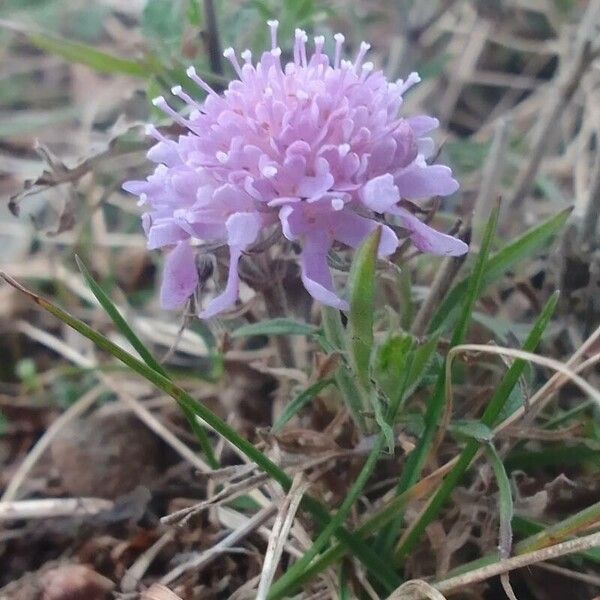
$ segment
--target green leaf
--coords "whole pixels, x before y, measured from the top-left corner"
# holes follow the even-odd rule
[[[572,209],[567,208],[538,226],[533,228],[516,240],[506,246],[491,257],[486,263],[483,277],[482,288],[487,287],[513,267],[531,256],[547,243],[550,238],[562,227],[568,218]],[[465,295],[473,276],[471,275],[455,286],[442,302],[433,317],[429,327],[430,332],[439,331],[456,313],[456,309]]]
[[[500,558],[505,559],[510,556],[512,544],[512,529],[511,524],[514,513],[514,509],[510,482],[501,459],[492,444],[487,444],[485,447],[487,457],[492,467],[498,487],[499,493],[499,542]]]
[[[434,359],[439,339],[438,336],[432,336],[429,340],[417,347],[414,351],[414,355],[407,385],[407,390],[406,395],[409,396],[420,385],[428,371],[429,367]]]
[[[322,379],[305,389],[288,404],[283,411],[272,427],[272,431],[275,433],[281,430],[284,425],[297,414],[315,397],[325,388],[333,383],[334,379]]]
[[[350,301],[347,331],[349,339],[349,345],[350,360],[358,380],[366,390],[370,387],[370,362],[373,345],[373,334],[375,291],[375,275],[377,254],[381,237],[381,230],[379,226],[362,244],[354,256],[348,282]]]
[[[373,375],[377,383],[388,398],[396,397],[399,389],[399,384],[405,374],[404,372],[409,353],[412,348],[412,339],[410,335],[395,335],[390,337],[377,347],[373,362]]]
[[[480,442],[488,442],[492,440],[493,436],[493,431],[487,426],[480,421],[468,420],[455,420],[450,424],[449,429],[450,432],[460,437],[474,439]]]
[[[109,316],[117,328],[126,338],[148,367],[165,378],[171,380],[170,376],[129,326],[124,318],[105,292],[93,278],[79,257],[75,256],[76,263],[93,294]],[[207,434],[203,427],[199,424],[194,415],[186,405],[181,407],[188,419],[191,428],[197,438],[209,464],[214,468],[218,467],[219,463],[213,451]]]
[[[477,257],[472,274],[469,278],[463,302],[463,308],[454,329],[451,341],[451,346],[455,346],[461,344],[464,340],[474,307],[476,302],[479,297],[483,287],[485,274],[489,272],[488,261],[488,257],[497,227],[500,211],[500,204],[498,203],[491,214],[484,233],[479,254]]]
[[[159,362],[155,359],[151,353],[130,327],[125,319],[98,283],[94,279],[77,254],[74,259],[88,286],[102,307],[111,319],[117,328],[124,336],[142,359],[150,368],[168,378],[169,377],[166,371]]]
[[[27,37],[30,43],[47,52],[58,55],[70,62],[84,64],[102,73],[119,73],[144,78],[148,76],[148,68],[144,64],[104,52],[84,43],[68,40],[61,37],[27,29],[28,28],[6,21],[0,21],[0,26],[23,34]]]
[[[409,455],[404,469],[397,485],[397,493],[402,494],[415,484],[419,477],[436,434],[444,408],[446,396],[445,389],[451,383],[446,381],[446,372],[445,365],[439,371],[434,390],[428,403],[424,418],[425,428],[417,443],[416,447]],[[500,207],[499,203],[494,209],[487,224],[482,240],[480,252],[476,260],[472,275],[468,280],[468,286],[463,298],[462,309],[450,343],[451,347],[461,344],[466,334],[472,312],[481,290],[485,267],[499,218]],[[400,530],[402,525],[402,520],[400,516],[389,528],[385,534],[384,548],[390,547],[394,542],[394,538]],[[399,562],[406,556],[406,548],[404,544],[397,549],[396,557]],[[411,538],[410,543],[416,541]]]
[[[270,600],[276,600],[285,596],[297,586],[297,580],[302,577],[305,571],[320,551],[325,548],[336,528],[343,523],[354,503],[361,493],[375,467],[385,441],[384,433],[379,433],[366,461],[340,506],[328,525],[324,528],[310,548],[272,585],[268,598]]]
[[[231,337],[235,338],[262,335],[299,335],[310,336],[317,333],[318,329],[315,326],[286,318],[273,318],[275,319],[266,320],[256,323],[247,324],[240,327],[231,332]]]
[[[434,520],[456,486],[461,480],[476,455],[480,445],[477,439],[472,439],[465,447],[459,456],[458,462],[445,478],[440,486],[416,521],[412,523],[404,535],[401,543],[397,550],[397,556],[401,558],[407,555],[415,546],[427,526]],[[519,359],[514,361],[495,390],[481,418],[481,422],[488,427],[494,426],[499,416],[508,402],[510,395],[526,367],[525,361]],[[533,352],[539,343],[556,307],[559,294],[555,293],[548,301],[533,327],[523,346],[523,350]]]

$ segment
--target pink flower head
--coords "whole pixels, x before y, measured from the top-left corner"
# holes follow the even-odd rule
[[[254,66],[250,51],[242,52],[242,65],[231,48],[224,52],[239,76],[220,96],[190,67],[187,74],[208,96],[199,104],[177,86],[171,91],[191,108],[186,118],[171,108],[162,96],[152,102],[188,131],[176,140],[166,138],[151,125],[147,132],[158,141],[147,155],[158,166],[146,180],[126,182],[123,187],[149,208],[142,218],[149,248],[172,247],[166,262],[161,292],[162,304],[167,308],[179,307],[195,292],[198,282],[193,245],[197,240],[228,244],[230,253],[229,273],[224,291],[209,302],[199,316],[207,318],[233,306],[238,296],[239,278],[237,267],[240,257],[266,227],[279,223],[286,238],[300,242],[302,279],[307,291],[322,303],[344,309],[348,306],[336,293],[326,259],[334,241],[355,248],[378,226],[383,227],[379,256],[392,255],[399,243],[395,232],[375,219],[377,214],[389,215],[406,230],[415,246],[424,252],[454,256],[464,254],[468,248],[462,241],[432,229],[413,215],[400,200],[417,203],[426,197],[451,195],[459,186],[448,167],[425,162],[433,154],[433,142],[427,135],[439,122],[429,116],[399,117],[403,94],[420,79],[414,72],[404,81],[388,82],[383,73],[364,60],[370,45],[362,43],[353,62],[341,59],[344,37],[337,33],[334,61],[323,52],[324,37],[315,37],[313,55],[307,57],[307,33],[296,29],[293,61],[283,65],[277,41],[277,21],[270,21],[272,47]]]

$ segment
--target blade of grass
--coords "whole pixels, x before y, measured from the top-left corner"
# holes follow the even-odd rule
[[[529,230],[522,236],[510,243],[492,256],[486,264],[482,287],[486,287],[496,280],[507,271],[524,259],[530,256],[539,249],[564,225],[573,209],[569,208],[560,212],[543,223]],[[430,323],[429,332],[437,331],[446,324],[466,293],[473,275],[470,275],[454,287],[439,306]]]
[[[192,412],[231,444],[236,447],[261,469],[277,482],[287,491],[291,486],[291,478],[264,454],[206,407],[192,398],[185,390],[132,355],[83,322],[46,299],[32,292],[6,274],[0,271],[0,277],[13,287],[24,294],[39,306],[91,341],[99,348],[107,352],[177,401],[179,405]],[[380,556],[351,534],[341,526],[336,533],[338,537],[365,566],[367,570],[388,589],[394,589],[399,583],[398,577],[388,564],[382,562]],[[319,501],[305,494],[301,505],[313,516],[320,527],[324,527],[330,522],[331,518],[328,512]]]
[[[172,379],[167,372],[146,347],[127,323],[123,316],[101,287],[94,279],[78,256],[75,256],[76,263],[90,289],[102,307],[111,319],[118,330],[122,333],[149,368],[170,380]],[[187,407],[181,406],[193,432],[196,436],[202,450],[206,457],[209,464],[212,468],[219,468],[219,462],[216,457],[205,429],[199,424],[194,414]]]
[[[93,294],[119,331],[121,332],[146,364],[155,371],[168,378],[170,378],[166,371],[159,362],[155,359],[151,353],[130,327],[120,312],[99,284],[95,280],[81,259],[76,254],[75,259],[76,263],[86,282]]]
[[[334,383],[334,379],[329,378],[318,381],[304,390],[287,405],[272,427],[272,432],[276,433],[305,406],[326,387]]]
[[[517,515],[513,518],[512,527],[515,532],[527,534],[535,532],[514,545],[513,554],[516,556],[525,554],[554,545],[570,538],[577,532],[583,532],[588,528],[594,526],[600,518],[600,503],[597,503],[552,526],[546,526]],[[498,560],[498,554],[491,554],[462,565],[450,571],[446,576],[447,578],[457,576],[494,563]],[[600,548],[589,548],[573,556],[588,560],[596,564],[600,564]]]
[[[443,412],[445,397],[445,360],[443,365],[440,369],[432,396],[427,405],[427,409],[424,418],[425,428],[415,448],[409,455],[397,486],[397,493],[401,494],[416,483],[426,460]],[[499,202],[492,212],[483,235],[481,246],[464,298],[464,303],[450,342],[451,347],[461,343],[466,333],[472,312],[481,290],[488,257],[498,222],[500,207]],[[403,520],[401,515],[388,529],[385,533],[382,542],[384,548],[390,548],[402,526]],[[404,555],[397,553],[396,557],[399,561]]]
[[[471,439],[462,451],[456,464],[444,479],[437,491],[418,517],[404,534],[395,553],[400,560],[410,553],[422,535],[425,529],[436,517],[456,486],[461,480],[475,456],[480,446],[480,442],[475,439]],[[496,389],[481,418],[481,422],[488,427],[493,427],[507,402],[513,389],[517,384],[527,364],[526,361],[518,359],[513,362]],[[559,292],[555,292],[550,298],[536,321],[523,345],[524,350],[532,352],[536,349],[553,314],[559,298]]]
[[[317,555],[326,545],[335,531],[344,521],[350,510],[362,491],[373,471],[386,442],[385,434],[379,433],[365,463],[338,510],[329,523],[322,531],[308,551],[287,570],[273,585],[268,596],[268,600],[276,600],[283,597],[296,587],[296,581],[303,573]]]
[[[366,431],[366,427],[363,414],[364,406],[364,399],[358,388],[350,371],[344,363],[341,363],[335,371],[334,378],[336,385],[343,397],[355,421],[362,431]],[[321,309],[322,321],[324,332],[324,340],[331,350],[340,352],[345,357],[347,357],[346,338],[346,332],[342,324],[339,310],[323,305]]]
[[[309,549],[302,557],[287,570],[285,574],[276,581],[270,591],[269,600],[277,600],[296,588],[313,560],[329,541],[338,526],[343,523],[354,503],[358,498],[371,475],[376,465],[380,455],[387,441],[386,431],[382,429],[379,433],[369,454],[358,476],[332,520],[323,530]],[[395,421],[396,415],[400,406],[409,380],[414,352],[412,352],[407,359],[403,378],[398,393],[390,405],[385,416],[388,426]],[[372,276],[374,281],[374,270]]]
[[[360,384],[366,393],[370,386],[370,363],[373,344],[374,306],[375,294],[375,273],[377,252],[381,237],[381,227],[377,228],[361,245],[354,256],[348,280],[348,287],[350,291],[350,309],[348,313],[348,323],[347,330],[349,355],[353,370]]]
[[[58,55],[70,62],[78,63],[86,65],[97,71],[105,73],[119,73],[144,78],[148,77],[148,67],[143,63],[116,56],[99,50],[86,44],[65,39],[54,35],[50,35],[39,31],[34,31],[10,21],[0,20],[0,27],[25,35],[31,44],[47,52]]]
[[[310,336],[314,334],[318,331],[315,326],[305,323],[286,318],[274,318],[255,323],[245,324],[231,332],[231,337],[234,338],[261,335],[299,335]]]
[[[512,529],[511,525],[514,513],[514,509],[510,482],[501,459],[493,445],[490,443],[484,446],[487,457],[493,470],[498,488],[499,496],[499,544],[500,558],[504,559],[510,556],[512,544]]]

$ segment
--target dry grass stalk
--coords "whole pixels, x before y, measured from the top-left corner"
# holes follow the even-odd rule
[[[278,564],[283,552],[284,546],[303,496],[306,491],[310,486],[310,482],[304,481],[302,473],[298,473],[294,478],[290,489],[280,506],[269,539],[257,592],[256,600],[266,600],[269,590],[277,569]]]
[[[426,582],[421,580],[411,580],[404,583],[389,596],[387,600],[446,600],[446,598],[435,588]]]
[[[178,566],[161,578],[160,583],[164,585],[170,584],[186,573],[192,570],[198,572],[205,567],[222,554],[234,546],[270,519],[276,513],[276,506],[273,504],[264,508],[245,521],[244,525],[238,528],[233,531],[214,546],[196,555],[186,562]]]
[[[447,594],[471,584],[483,581],[507,572],[545,561],[593,548],[600,545],[600,532],[564,542],[539,550],[500,561],[448,579],[435,583],[435,588],[441,592]]]
[[[110,509],[114,506],[112,501],[99,498],[47,498],[45,499],[25,500],[4,502],[0,503],[0,521],[8,521],[24,519],[38,519],[91,516]]]

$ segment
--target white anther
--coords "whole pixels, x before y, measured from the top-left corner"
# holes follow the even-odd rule
[[[265,177],[269,178],[274,177],[277,173],[278,171],[276,167],[269,165],[267,165],[262,169],[262,173]]]

